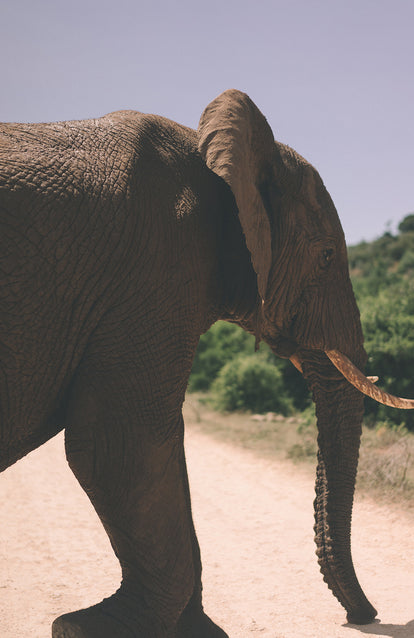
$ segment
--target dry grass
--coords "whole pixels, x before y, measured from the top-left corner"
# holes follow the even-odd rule
[[[217,438],[247,448],[262,456],[284,459],[289,459],[307,471],[314,473],[315,469],[317,444],[316,439],[317,433],[314,415],[311,409],[305,414],[287,418],[271,413],[264,415],[253,415],[245,413],[224,414],[213,410],[201,395],[191,394],[187,396],[184,408],[186,424],[191,427],[197,427]],[[391,429],[384,424],[374,429],[364,428],[361,446],[358,476],[358,489],[383,501],[398,501],[406,507],[414,508],[414,436],[403,429]]]
[[[364,429],[363,444],[361,448],[359,471],[359,482],[361,486],[376,493],[383,491],[387,497],[397,498],[413,502],[414,496],[414,436],[403,430],[391,429],[384,425],[372,430]]]

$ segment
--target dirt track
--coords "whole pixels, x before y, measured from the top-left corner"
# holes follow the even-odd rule
[[[290,464],[259,459],[250,453],[218,442],[190,428],[187,432],[186,444],[194,513],[204,564],[204,595],[206,611],[234,638],[253,636],[265,638],[353,638],[364,635],[406,638],[414,636],[414,519],[364,500],[356,503],[353,527],[353,553],[360,581],[371,602],[378,608],[381,623],[358,628],[346,624],[344,612],[323,583],[317,567],[313,542],[313,482]],[[0,530],[0,638],[48,638],[53,618],[61,613],[89,605],[112,593],[119,584],[119,569],[104,532],[91,506],[69,470],[63,454],[63,437],[60,435],[0,476],[1,525]]]

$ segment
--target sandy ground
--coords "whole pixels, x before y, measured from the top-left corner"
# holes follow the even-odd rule
[[[234,638],[258,637],[265,638],[356,638],[362,635],[408,638],[414,636],[414,519],[396,509],[380,507],[366,499],[357,502],[354,515],[353,552],[361,584],[372,603],[377,607],[382,622],[358,628],[346,624],[344,612],[322,581],[315,558],[313,540],[313,481],[291,464],[259,459],[250,453],[216,441],[190,427],[185,436],[195,521],[203,556],[205,609]],[[115,590],[119,582],[119,569],[104,532],[89,502],[69,470],[63,453],[63,438],[61,434],[5,472],[0,478],[1,525],[0,530],[0,638],[45,638],[50,635],[50,623],[59,614],[92,604]]]

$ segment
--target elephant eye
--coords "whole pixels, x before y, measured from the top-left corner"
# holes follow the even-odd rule
[[[334,249],[332,248],[327,248],[322,251],[322,265],[325,267],[329,266],[332,262],[334,257]]]

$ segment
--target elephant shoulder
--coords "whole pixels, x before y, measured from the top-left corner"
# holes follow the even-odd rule
[[[117,146],[120,153],[128,153],[136,157],[156,160],[156,158],[165,165],[185,162],[185,157],[197,155],[197,135],[196,131],[159,115],[142,113],[137,111],[128,110],[111,113],[101,118],[102,125],[106,127],[107,131]]]

